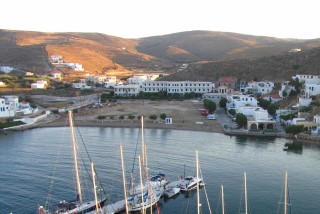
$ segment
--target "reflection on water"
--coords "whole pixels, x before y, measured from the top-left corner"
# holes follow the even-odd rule
[[[241,199],[243,180],[243,171],[247,172],[248,191],[250,200],[250,210],[255,214],[276,213],[283,184],[283,174],[286,169],[289,173],[289,185],[293,211],[302,214],[318,213],[320,209],[320,192],[316,187],[320,187],[320,144],[303,143],[293,150],[283,151],[283,146],[289,140],[273,138],[233,137],[220,134],[205,132],[145,129],[145,142],[148,146],[148,166],[151,174],[156,174],[161,170],[169,180],[174,181],[184,174],[184,163],[186,175],[195,175],[195,150],[199,150],[199,162],[212,210],[217,210],[219,206],[219,198],[220,186],[224,184],[228,213],[238,213]],[[55,177],[52,189],[52,202],[74,197],[74,188],[69,128],[46,128],[30,130],[22,132],[11,132],[7,135],[0,135],[0,213],[35,213],[38,204],[44,204],[48,195],[48,190],[54,173]],[[133,167],[138,168],[133,162],[137,145],[137,154],[141,154],[141,130],[137,128],[106,128],[82,127],[78,129],[95,164],[97,172],[103,185],[114,200],[123,198],[122,176],[119,149],[119,145],[123,143],[126,172],[128,178]],[[162,213],[195,213],[197,208],[195,190],[185,194],[181,194],[170,200],[162,199],[158,206]],[[209,214],[206,203],[206,197],[201,189],[202,214]],[[89,193],[88,197],[93,198]]]

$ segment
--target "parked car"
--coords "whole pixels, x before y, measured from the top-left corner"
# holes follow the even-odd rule
[[[201,111],[201,115],[206,116],[209,114],[209,110],[207,109],[203,109],[205,110]]]
[[[207,116],[207,120],[215,120],[216,118],[215,119],[215,114],[208,114]]]

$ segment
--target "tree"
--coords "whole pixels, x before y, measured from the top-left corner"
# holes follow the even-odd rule
[[[214,112],[216,109],[216,103],[210,100],[206,99],[204,99],[203,104],[204,102],[204,107],[209,110],[209,113],[214,113]]]
[[[241,129],[241,127],[245,127],[247,124],[247,118],[244,114],[240,113],[239,113],[237,114],[236,115],[236,122],[239,126]]]
[[[157,116],[155,115],[151,115],[150,114],[149,119],[155,121],[157,118]]]
[[[235,109],[229,109],[228,112],[230,115],[235,116],[236,112]]]
[[[134,115],[130,115],[129,114],[128,119],[132,120],[136,117]]]
[[[109,94],[103,93],[102,93],[100,97],[101,103],[105,103],[107,101],[108,95]]]
[[[289,125],[291,126],[287,126],[285,129],[285,132],[288,134],[295,135],[300,133],[303,132],[304,128],[304,126],[302,125]]]
[[[103,116],[101,115],[96,118],[99,120],[101,120],[101,122],[106,119],[106,116]]]
[[[167,117],[165,113],[161,113],[163,114],[160,114],[160,118],[163,120],[165,120],[166,116]]]
[[[271,102],[266,100],[262,98],[258,98],[259,106],[265,109],[269,109],[268,108],[271,103]]]
[[[124,116],[122,115],[120,115],[119,118],[120,120],[124,120]]]
[[[226,108],[227,100],[226,98],[221,98],[219,102],[219,106],[222,108]]]
[[[276,113],[277,108],[278,110],[278,106],[274,104],[273,104],[269,105],[269,107],[267,109],[268,113],[271,115],[275,115]]]

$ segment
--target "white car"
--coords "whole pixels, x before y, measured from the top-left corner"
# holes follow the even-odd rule
[[[215,114],[208,114],[207,116],[207,120],[215,120],[216,118],[215,119]]]

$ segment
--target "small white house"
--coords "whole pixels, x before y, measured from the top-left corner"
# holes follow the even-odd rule
[[[15,104],[14,102],[9,100],[8,98],[4,97],[0,97],[0,118],[10,117],[14,117],[15,115]]]
[[[320,115],[314,115],[314,122],[318,124],[320,124]]]
[[[4,72],[5,73],[9,73],[15,69],[13,67],[5,66],[0,66],[0,71]]]
[[[73,83],[72,86],[73,88],[78,89],[90,89],[91,87],[92,86],[88,86],[86,83],[81,82],[79,83]]]
[[[0,87],[6,87],[6,84],[4,82],[0,81]]]
[[[239,111],[239,108],[245,106],[249,106],[256,107],[258,106],[257,101],[253,96],[243,95],[229,95],[231,96],[227,96],[227,101],[228,99],[227,105],[227,109],[236,109],[234,110]]]
[[[36,89],[45,89],[46,88],[48,84],[47,81],[43,80],[40,80],[35,83],[32,83],[31,86],[31,88]]]
[[[306,80],[319,79],[320,79],[320,77],[316,75],[310,75],[302,74],[298,74],[294,76],[292,76],[293,81],[294,80],[298,79],[299,82],[305,82]]]

